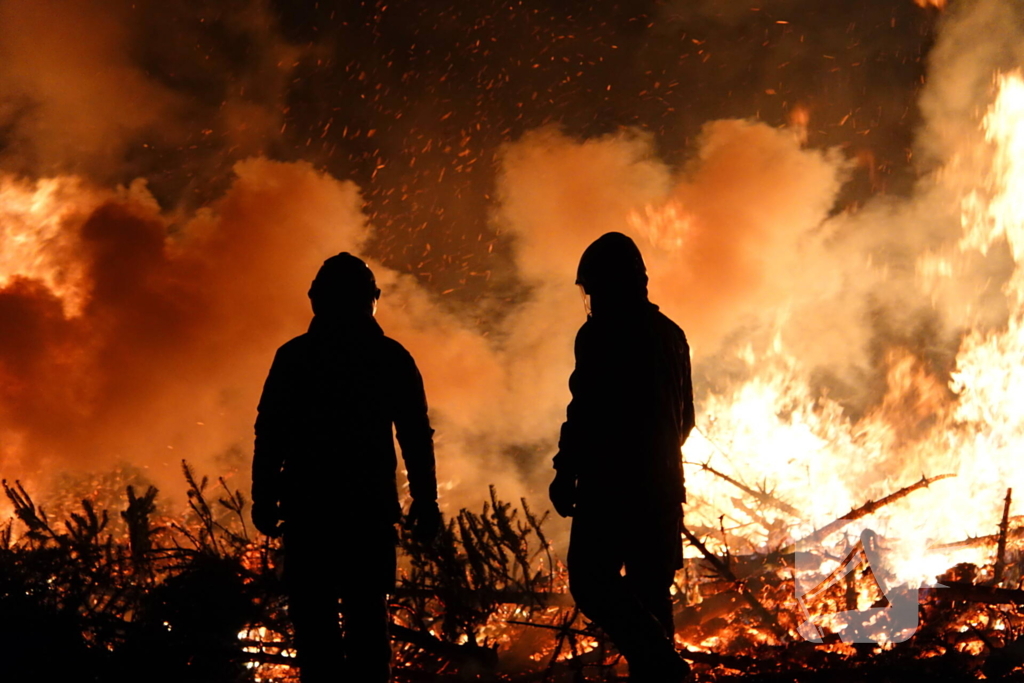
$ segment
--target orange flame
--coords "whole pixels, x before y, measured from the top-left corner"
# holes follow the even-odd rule
[[[1005,289],[1011,311],[1005,330],[970,332],[963,338],[948,387],[911,351],[894,347],[886,353],[886,390],[878,406],[855,420],[836,402],[810,390],[810,368],[788,352],[778,335],[767,352],[757,353],[749,345],[736,356],[751,378],[707,396],[700,412],[699,427],[683,450],[691,499],[687,515],[695,523],[718,529],[720,514],[733,542],[764,549],[798,539],[869,500],[884,496],[921,478],[951,472],[958,475],[880,510],[864,523],[885,531],[895,549],[891,570],[903,581],[929,580],[957,561],[988,562],[988,550],[961,550],[955,555],[929,549],[936,544],[992,532],[1006,487],[1024,488],[1024,470],[1018,455],[1024,448],[1024,295],[1024,80],[1019,72],[998,76],[998,93],[982,123],[992,153],[984,179],[966,181],[961,194],[963,236],[958,249],[984,251],[1000,239],[1006,242],[1017,266]],[[682,245],[694,221],[672,202],[632,216],[633,228],[662,248]],[[801,519],[778,509],[749,510],[738,500],[736,487],[703,468],[702,464],[735,476],[801,511]],[[953,255],[926,254],[919,261],[919,276],[930,281],[956,278],[959,265]]]

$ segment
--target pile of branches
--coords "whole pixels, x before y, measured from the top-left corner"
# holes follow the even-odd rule
[[[868,531],[847,539],[840,534],[847,526],[952,474],[922,479],[875,501],[870,501],[817,530],[798,543],[785,545],[766,553],[730,554],[726,528],[683,529],[684,537],[701,556],[687,563],[686,599],[676,605],[677,634],[688,643],[706,646],[688,655],[703,680],[814,681],[972,681],[981,679],[1024,681],[1024,590],[1020,590],[1024,561],[1021,544],[1024,530],[1011,528],[1011,491],[1007,491],[998,533],[932,548],[992,547],[992,563],[984,565],[959,564],[938,577],[934,587],[919,590],[901,586],[886,592],[887,570],[877,556],[863,552],[863,546],[884,546],[884,540]],[[800,571],[797,554],[841,565],[836,578],[798,599],[793,587]],[[790,512],[785,503],[712,470],[748,494],[745,508],[757,519],[771,510]],[[871,634],[893,635],[899,631],[888,612],[900,598],[912,606],[910,628],[895,642],[852,642]],[[844,558],[857,557],[861,559],[844,565]]]
[[[207,499],[208,480],[198,480],[186,466],[185,473],[189,488],[189,512],[181,522],[157,519],[157,488],[151,487],[139,495],[133,486],[126,487],[126,503],[116,519],[87,499],[61,522],[54,522],[19,483],[2,485],[22,527],[17,535],[13,522],[0,529],[0,642],[4,643],[4,666],[14,680],[24,680],[137,681],[250,681],[237,634],[260,617],[261,608],[275,604],[269,547],[255,543],[246,535],[244,498],[225,485],[214,509]]]
[[[281,543],[251,531],[246,498],[220,478],[217,490],[183,463],[189,506],[182,520],[158,515],[157,489],[151,486],[141,494],[128,485],[123,509],[113,515],[87,499],[55,523],[19,483],[2,482],[5,495],[14,506],[16,519],[0,527],[0,643],[4,643],[4,671],[15,679],[38,680],[196,682],[297,680],[282,579]],[[449,675],[495,678],[499,667],[499,646],[512,637],[504,617],[548,623],[565,608],[551,607],[551,598],[565,584],[541,527],[545,518],[534,515],[524,501],[519,509],[499,499],[494,489],[480,514],[464,510],[446,523],[437,541],[425,546],[402,531],[399,585],[392,603],[397,675],[408,680],[441,679]]]
[[[19,483],[2,485],[18,520],[0,527],[0,643],[4,644],[4,670],[14,679],[172,682],[297,681],[291,630],[282,586],[280,542],[250,532],[247,501],[221,478],[216,489],[185,466],[189,510],[177,520],[158,514],[157,489],[127,486],[123,507],[115,516],[86,499],[55,523]],[[819,642],[806,641],[808,619],[862,607],[867,583],[880,578],[861,566],[802,604],[794,603],[793,583],[797,548],[792,545],[761,554],[735,555],[728,550],[726,529],[684,528],[684,537],[699,554],[678,574],[674,600],[677,627],[700,681],[819,681],[1024,679],[1024,591],[1020,590],[1022,532],[1011,527],[1009,491],[999,532],[956,545],[993,546],[993,562],[987,566],[957,565],[917,599],[918,623],[914,637],[900,644],[847,643],[842,630],[824,619],[812,634]],[[623,680],[626,668],[610,643],[577,612],[566,592],[566,576],[544,533],[545,516],[535,515],[524,500],[518,507],[499,499],[494,489],[479,512],[464,510],[447,520],[437,541],[424,546],[402,531],[398,589],[392,599],[397,681],[497,680],[527,683]],[[936,478],[923,480],[852,511],[803,540],[813,545],[884,506],[929,485]],[[784,505],[764,492],[749,490],[748,509],[754,512]],[[883,594],[869,608],[886,607]],[[814,552],[831,557],[823,542]]]

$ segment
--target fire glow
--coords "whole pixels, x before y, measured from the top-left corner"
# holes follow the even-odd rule
[[[1014,70],[997,73],[973,133],[920,182],[919,197],[947,206],[961,233],[936,247],[933,239],[911,256],[912,272],[894,273],[896,261],[875,262],[873,249],[849,247],[857,262],[842,276],[870,281],[880,290],[912,287],[944,323],[919,335],[873,335],[865,321],[849,328],[813,319],[845,304],[842,278],[819,277],[838,268],[833,249],[850,223],[878,221],[877,232],[907,198],[828,214],[853,163],[836,150],[816,151],[805,145],[819,113],[796,105],[782,130],[753,121],[721,120],[707,125],[692,168],[679,173],[653,158],[651,141],[634,130],[579,142],[549,128],[530,132],[502,148],[494,220],[517,238],[510,261],[530,295],[508,304],[486,332],[425,285],[408,274],[374,261],[385,292],[379,315],[387,332],[402,340],[422,363],[439,436],[439,461],[449,514],[476,497],[491,477],[534,499],[547,472],[571,361],[571,336],[582,315],[570,277],[582,245],[608,228],[634,234],[649,260],[653,299],[693,334],[698,398],[697,429],[683,449],[688,489],[686,523],[714,551],[767,556],[812,536],[827,550],[816,572],[828,574],[865,529],[882,537],[890,582],[917,590],[959,563],[991,566],[994,543],[971,542],[996,533],[1008,488],[1024,496],[1024,116],[1024,75]],[[133,457],[132,448],[156,439],[139,458],[157,481],[184,456],[238,464],[268,352],[305,322],[304,283],[324,255],[344,248],[368,253],[381,232],[362,212],[358,188],[311,167],[256,158],[238,163],[234,183],[221,198],[192,213],[164,211],[142,181],[112,190],[72,174],[32,180],[0,173],[0,316],[26,327],[0,347],[0,475],[40,482],[45,467],[105,465]],[[103,209],[122,222],[124,233],[111,237],[139,247],[143,266],[133,276],[149,307],[202,324],[169,326],[166,340],[142,339],[144,354],[167,353],[164,369],[137,362],[122,378],[103,373],[118,348],[108,340],[139,331],[115,314],[143,310],[120,302],[121,291],[96,292],[104,253],[86,227]],[[33,415],[18,408],[33,376],[53,381],[60,406],[83,433],[96,426],[89,450],[111,449],[109,459],[76,458],[77,438],[44,439],[50,398],[33,402]],[[712,651],[734,639],[770,643],[773,635],[762,624],[682,644]],[[924,480],[931,482],[819,538],[814,535],[851,511]],[[518,617],[517,607],[504,606],[478,635],[509,647],[506,623]],[[861,580],[850,592],[854,609],[879,602],[877,587]],[[155,389],[103,403],[105,392],[160,378]],[[809,355],[813,343],[795,336],[828,327],[822,344],[848,344]],[[508,456],[509,447],[544,442],[524,465]],[[566,659],[583,656],[599,644],[583,634]],[[934,361],[952,334],[956,347],[947,368]],[[874,371],[850,374],[872,343]],[[239,635],[245,641],[279,637],[256,625]],[[295,219],[294,240],[265,236]],[[1008,275],[989,263],[1001,254],[1013,263]],[[761,250],[780,259],[764,267],[753,267]],[[528,656],[537,661],[552,655],[549,641]],[[840,628],[808,603],[820,626]],[[187,360],[209,346],[214,349],[203,364]],[[235,272],[232,265],[252,258],[255,266]],[[944,7],[942,0],[915,0],[919,6]],[[774,229],[788,223],[793,234],[777,237]],[[0,522],[10,515],[6,500],[0,500]],[[270,265],[298,253],[286,268]],[[119,303],[95,307],[102,296]],[[845,396],[829,392],[853,384]],[[690,544],[687,557],[703,556]]]
[[[1008,486],[1020,491],[1022,472],[1016,454],[1024,437],[1024,399],[1020,360],[1024,355],[1024,302],[1020,289],[1020,262],[1005,288],[1011,307],[1006,329],[984,332],[971,329],[964,335],[948,389],[908,352],[892,348],[887,357],[887,389],[882,403],[858,421],[850,421],[835,402],[808,392],[806,370],[778,341],[761,357],[747,349],[739,359],[750,368],[768,368],[723,394],[711,394],[703,405],[703,431],[684,448],[684,458],[693,464],[708,463],[728,472],[755,473],[745,480],[766,484],[773,496],[797,508],[805,517],[787,532],[799,538],[864,503],[920,478],[948,472],[957,475],[880,511],[871,524],[885,530],[898,551],[895,569],[900,578],[920,586],[958,562],[985,563],[989,550],[980,547],[954,553],[937,551],[937,545],[992,531],[998,521],[999,505]],[[1024,222],[1022,160],[1024,156],[1024,82],[1016,72],[997,77],[997,98],[984,119],[985,137],[992,146],[991,167],[985,178],[961,178],[964,202],[962,250],[984,249],[1005,237],[1017,261]],[[687,478],[708,524],[723,512],[737,529],[736,535],[760,549],[773,544],[774,519],[758,519],[729,504],[737,489],[698,467],[690,467]],[[917,431],[910,440],[900,433],[910,429]],[[958,277],[949,267],[943,277]]]
[[[1024,437],[1024,382],[1019,361],[1024,354],[1024,277],[1018,268],[1005,289],[1014,306],[1005,330],[992,332],[968,331],[964,336],[948,392],[908,350],[889,351],[886,398],[860,421],[850,421],[836,402],[813,394],[806,381],[808,369],[787,352],[778,336],[762,355],[747,344],[736,356],[753,377],[721,393],[708,394],[700,407],[699,431],[684,450],[692,499],[687,514],[709,520],[723,512],[743,530],[737,534],[758,549],[781,540],[770,536],[772,519],[761,525],[728,502],[736,489],[697,466],[703,462],[743,474],[747,481],[768,483],[773,495],[805,515],[785,532],[796,538],[897,485],[948,469],[958,477],[887,511],[875,521],[897,534],[908,550],[900,575],[907,579],[932,577],[958,558],[921,551],[920,543],[954,541],[957,535],[980,533],[994,526],[991,505],[1008,485],[1024,489],[1013,455]],[[60,299],[69,318],[76,317],[87,294],[75,276],[68,235],[104,198],[78,178],[60,177],[28,183],[7,176],[0,185],[4,248],[1,280],[8,286],[18,278],[40,281]],[[985,137],[992,145],[991,173],[976,183],[964,178],[962,250],[987,250],[997,239],[1007,239],[1017,259],[1024,243],[1024,82],[1018,72],[998,78],[998,95],[984,120]],[[649,243],[666,251],[684,249],[694,219],[675,201],[630,215],[631,224]],[[987,505],[969,511],[943,503],[956,490],[969,490]],[[898,431],[923,420],[932,421],[925,434],[907,442]],[[955,278],[952,268],[945,268],[943,277]],[[15,450],[8,441],[7,457]]]

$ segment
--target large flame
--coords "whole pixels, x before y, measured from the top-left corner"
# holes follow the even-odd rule
[[[987,174],[962,185],[962,252],[983,251],[1004,240],[1017,266],[1004,289],[1010,308],[1007,324],[996,331],[973,328],[964,335],[948,387],[907,349],[891,348],[887,356],[887,388],[882,402],[855,421],[834,401],[809,390],[809,368],[786,351],[778,336],[766,354],[758,355],[749,347],[738,355],[752,378],[706,398],[699,430],[684,449],[691,496],[690,519],[715,529],[722,514],[726,541],[760,551],[783,546],[859,506],[925,477],[948,473],[957,475],[885,508],[844,532],[849,535],[866,525],[888,534],[897,576],[908,581],[928,581],[957,561],[992,562],[991,549],[976,548],[952,554],[935,549],[941,544],[995,533],[1006,489],[1024,490],[1024,467],[1019,455],[1024,445],[1024,203],[1024,80],[1018,71],[997,77],[997,97],[982,122],[989,146]],[[671,239],[666,223],[676,221],[675,233],[683,240],[691,225],[681,207],[673,205],[637,218],[662,241]],[[788,511],[769,505],[759,512],[749,509],[750,499],[711,469],[739,480],[794,508]],[[933,277],[956,278],[956,264],[926,254],[919,263]]]
[[[32,182],[0,174],[0,245],[0,288],[6,287],[17,277],[40,281],[60,299],[68,316],[79,314],[85,296],[81,260],[75,255],[77,227],[106,198],[74,176],[64,176],[42,179]]]

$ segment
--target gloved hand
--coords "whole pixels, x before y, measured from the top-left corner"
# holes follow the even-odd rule
[[[264,535],[274,538],[281,536],[283,532],[283,528],[280,524],[281,520],[279,507],[276,502],[270,504],[265,502],[255,503],[254,501],[251,514],[253,523],[257,530]]]
[[[557,513],[563,517],[571,517],[574,513],[576,501],[576,477],[565,472],[556,471],[556,475],[549,487],[549,497]]]
[[[441,524],[441,514],[437,502],[433,501],[412,501],[407,519],[407,524],[411,530],[413,539],[418,543],[427,544],[435,539]]]

